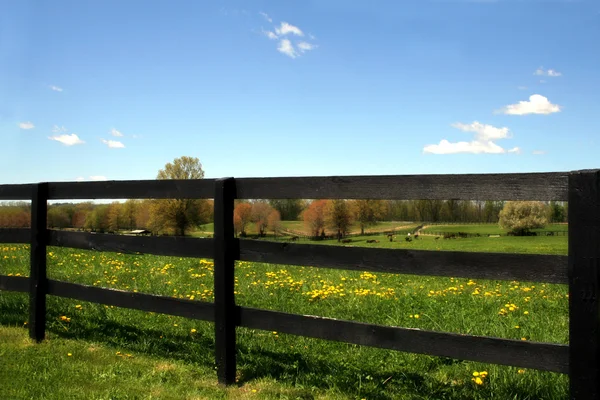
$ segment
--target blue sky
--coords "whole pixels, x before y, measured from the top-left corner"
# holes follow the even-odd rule
[[[0,183],[110,179],[153,179],[164,164],[182,155],[199,157],[208,177],[407,174],[562,171],[600,167],[600,119],[596,118],[600,105],[600,4],[596,1],[352,1],[109,1],[45,1],[16,0],[0,2]]]

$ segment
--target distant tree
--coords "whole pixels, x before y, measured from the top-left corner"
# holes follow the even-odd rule
[[[277,209],[272,209],[271,213],[269,215],[267,220],[268,224],[268,229],[273,232],[275,236],[280,233],[281,229],[282,229],[280,213]]]
[[[304,201],[300,199],[275,199],[268,201],[271,206],[272,207],[280,212],[281,218],[283,220],[288,220],[295,221],[299,219],[302,212],[305,206]]]
[[[500,201],[486,201],[484,205],[484,209],[483,222],[498,222],[499,218],[499,213],[503,208],[504,204]]]
[[[565,222],[566,220],[566,216],[565,207],[559,202],[552,201],[549,206],[548,208],[549,216],[548,218],[550,222],[559,223]]]
[[[547,212],[545,204],[541,202],[531,201],[510,201],[505,203],[504,207],[500,213],[499,220],[499,224],[501,228],[509,231],[517,236],[525,235],[533,229],[542,228],[547,224]]]
[[[443,206],[443,201],[441,200],[432,200],[428,199],[430,200],[425,200],[425,208],[431,222],[438,222],[440,219],[441,214]]]
[[[63,229],[71,225],[71,221],[68,214],[66,208],[58,206],[53,207],[49,207],[47,214],[47,224],[48,228],[54,228]]]
[[[336,200],[332,200],[327,203],[326,216],[326,223],[331,229],[337,232],[338,241],[348,234],[352,221],[352,214],[347,200],[337,199]]]
[[[258,232],[259,236],[264,236],[268,225],[268,219],[273,209],[266,201],[257,201],[252,203],[251,210],[251,215],[252,221],[255,225]]]
[[[153,232],[158,232],[152,229],[151,223],[151,218],[150,211],[152,207],[153,200],[141,200],[139,204],[135,211],[135,226],[136,228],[153,230]]]
[[[372,200],[352,200],[349,204],[354,220],[359,224],[361,231],[361,235],[364,235],[365,228],[374,225],[383,219],[386,204],[378,200]]]
[[[135,199],[130,199],[121,205],[120,210],[120,220],[122,227],[131,230],[137,227],[136,224],[136,216],[138,208],[140,204],[140,201]]]
[[[121,215],[122,215],[121,207],[121,203],[117,202],[114,202],[109,205],[107,219],[108,217],[108,224],[107,229],[111,232],[117,232],[123,224]]]
[[[183,236],[190,227],[200,223],[199,213],[202,201],[197,199],[165,199],[152,201],[151,214],[151,225],[156,229],[162,230],[169,229],[174,231],[175,235]],[[204,172],[201,164],[198,158],[184,156],[176,159],[171,163],[167,163],[164,169],[159,170],[157,177],[158,180],[170,179],[187,180],[200,179],[204,179]]]
[[[240,202],[235,206],[234,211],[234,227],[237,233],[244,237],[247,233],[246,232],[247,225],[251,223],[252,219],[252,205],[248,203],[244,202]]]
[[[108,228],[108,204],[101,204],[94,207],[94,208],[87,216],[84,228],[97,232],[105,232]]]
[[[314,200],[306,207],[302,213],[302,218],[307,229],[313,237],[317,237],[323,233],[325,228],[326,222],[326,210],[328,202],[325,200]]]

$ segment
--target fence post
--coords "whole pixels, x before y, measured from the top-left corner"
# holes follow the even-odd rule
[[[214,285],[215,319],[215,354],[217,369],[218,383],[226,385],[235,383],[236,373],[236,310],[234,292],[234,276],[235,260],[239,258],[239,249],[238,242],[234,235],[233,215],[236,190],[234,178],[224,178],[215,180],[214,215]]]
[[[32,195],[31,214],[30,281],[30,290],[29,323],[28,321],[30,338],[38,342],[42,341],[45,337],[46,311],[47,278],[46,267],[46,247],[48,240],[48,232],[46,227],[47,221],[48,183],[40,183],[33,187]]]
[[[569,256],[569,361],[570,399],[600,399],[600,332],[598,291],[600,284],[598,271],[600,255],[600,170],[572,172],[569,176],[568,207],[569,236],[568,240]]]

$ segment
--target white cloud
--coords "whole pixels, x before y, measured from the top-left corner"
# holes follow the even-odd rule
[[[104,176],[91,176],[90,175],[89,180],[94,181],[104,181],[108,179]]]
[[[35,127],[35,125],[31,122],[27,121],[29,122],[22,122],[18,124],[19,128],[24,130],[28,130],[36,128]]]
[[[63,91],[63,88],[53,85],[49,85],[49,88],[54,91],[61,92]]]
[[[124,135],[121,132],[114,128],[112,128],[110,132],[112,136],[118,137],[122,137]]]
[[[542,67],[539,67],[534,73],[534,75],[540,76],[557,77],[562,76],[562,73],[559,72],[555,70],[551,69],[546,70]]]
[[[298,55],[290,40],[286,39],[282,39],[279,43],[277,50],[282,53],[292,58],[296,58]]]
[[[542,155],[546,154],[546,151],[544,150],[535,150],[531,153],[534,155]]]
[[[80,182],[85,181],[85,178],[81,176],[76,178],[75,177],[75,181]]]
[[[454,123],[452,126],[465,132],[470,132],[475,133],[475,137],[473,141],[469,142],[464,141],[452,143],[445,139],[441,140],[438,144],[434,144],[426,145],[423,150],[424,153],[441,154],[451,154],[464,153],[479,154],[483,153],[490,154],[499,154],[506,153],[505,149],[493,142],[499,139],[505,139],[510,137],[510,132],[508,128],[504,127],[500,128],[474,121],[472,124]],[[513,152],[520,151],[517,147],[508,151]]]
[[[478,154],[483,153],[494,154],[505,153],[504,149],[492,142],[480,142],[476,141],[468,142],[461,142],[451,143],[444,139],[438,144],[433,144],[425,146],[423,150],[424,153],[441,154],[446,154],[467,153]]]
[[[50,140],[54,140],[62,143],[67,146],[69,146],[86,143],[80,139],[76,134],[64,134],[62,135],[58,135],[49,137]]]
[[[259,12],[260,15],[265,18],[268,22],[272,23],[273,22],[272,18],[270,18],[268,14],[264,12],[260,11],[262,12]]]
[[[508,149],[508,153],[522,154],[521,153],[521,149],[519,147],[515,147],[513,148],[509,150]]]
[[[52,129],[52,132],[55,133],[63,133],[67,132],[67,129],[63,126],[59,127],[58,125],[54,125]]]
[[[304,33],[297,27],[286,22],[281,22],[281,24],[279,28],[275,28],[276,33],[279,35],[286,35],[291,33],[292,34],[298,36],[304,36]]]
[[[508,105],[495,112],[511,115],[543,114],[545,115],[562,111],[560,106],[552,103],[545,97],[539,94],[535,94],[529,97],[529,101],[521,101],[516,104]]]
[[[278,39],[278,36],[274,33],[271,31],[265,31],[263,28],[262,32],[265,36],[272,40],[274,40]]]
[[[102,139],[102,143],[106,144],[109,148],[125,148],[125,146],[122,142],[118,141],[108,140]]]
[[[307,42],[302,41],[298,43],[297,42],[297,46],[300,51],[300,52],[304,53],[304,52],[312,50],[317,47],[317,46]]]

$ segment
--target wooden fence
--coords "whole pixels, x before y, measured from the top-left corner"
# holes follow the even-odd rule
[[[31,243],[31,269],[29,277],[0,276],[0,290],[30,292],[29,334],[36,342],[45,339],[46,295],[50,295],[215,322],[215,352],[219,383],[230,384],[236,380],[236,326],[266,330],[401,351],[530,368],[569,374],[571,399],[599,399],[600,392],[599,304],[598,300],[600,241],[600,170],[558,173],[325,177],[264,178],[87,182],[0,185],[0,200],[32,200],[31,229],[0,229],[0,243]],[[234,272],[235,260],[391,273],[488,279],[534,281],[569,285],[569,345],[534,342],[410,329],[301,315],[237,306],[234,294]],[[385,249],[241,240],[234,237],[233,208],[235,199],[275,199],[298,198],[329,199],[368,199],[553,200],[569,202],[569,256],[426,251],[399,249]],[[91,250],[147,253],[151,254],[214,259],[214,303],[188,300],[102,288],[48,279],[46,273],[46,249],[49,245]],[[214,198],[214,238],[206,239],[179,237],[137,237],[47,230],[46,225],[48,199],[95,199]]]

